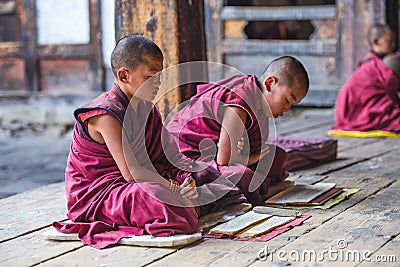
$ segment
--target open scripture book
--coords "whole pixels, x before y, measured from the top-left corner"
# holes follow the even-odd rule
[[[269,213],[263,213],[252,211],[250,211],[231,220],[225,223],[219,225],[211,229],[209,233],[212,234],[223,234],[232,235],[245,238],[248,237],[256,237],[262,235],[271,231],[278,227],[290,222],[297,217],[293,214],[290,216],[281,216],[273,215]]]
[[[338,187],[337,188],[335,183],[325,183],[321,182],[316,184],[308,185],[295,185],[280,192],[271,197],[266,200],[265,204],[269,206],[284,206],[288,205],[295,206],[297,205],[302,206],[315,206],[322,205],[329,200],[337,196],[342,193],[343,189],[344,188]]]

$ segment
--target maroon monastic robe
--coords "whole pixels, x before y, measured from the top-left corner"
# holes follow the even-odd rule
[[[269,185],[278,183],[284,179],[285,172],[284,165],[288,157],[282,148],[271,146],[271,150],[275,152],[262,159],[259,163],[252,166],[246,166],[237,163],[229,166],[218,166],[215,160],[223,115],[221,111],[223,106],[237,106],[243,108],[248,115],[245,123],[245,127],[249,142],[246,147],[250,147],[248,153],[254,153],[260,151],[262,145],[267,142],[269,133],[268,124],[268,118],[262,108],[262,101],[263,97],[257,83],[256,76],[238,75],[219,81],[198,86],[197,94],[191,98],[187,106],[177,113],[167,124],[168,131],[176,138],[180,151],[192,159],[199,159],[218,169],[228,179],[237,184],[249,202],[255,205],[262,204],[268,191]]]
[[[80,239],[85,243],[97,248],[102,248],[116,243],[123,237],[147,234],[155,236],[167,236],[182,233],[193,233],[196,228],[198,219],[190,208],[184,207],[185,203],[170,190],[157,183],[151,182],[129,183],[124,179],[106,145],[98,143],[91,139],[87,133],[87,119],[98,114],[108,114],[120,121],[138,162],[144,167],[154,170],[167,179],[173,179],[181,183],[190,175],[190,166],[184,171],[172,165],[161,147],[161,138],[163,126],[160,115],[157,110],[151,102],[141,101],[136,111],[132,109],[127,98],[116,83],[113,88],[86,105],[76,110],[74,114],[77,120],[74,128],[73,139],[67,164],[65,179],[67,198],[68,217],[73,223],[66,223],[54,222],[54,227],[59,231],[65,233],[78,233]],[[203,197],[212,197],[215,190],[226,190],[220,185],[208,187],[204,185],[198,192]],[[240,191],[233,188],[227,199],[233,203],[243,202],[245,198],[240,196]],[[204,184],[201,179],[213,179],[212,173],[203,171],[195,175],[199,184]],[[178,162],[180,157],[177,153],[169,151],[169,155],[175,155]],[[220,203],[208,209],[219,208],[225,204]],[[165,141],[168,151],[168,140]],[[129,112],[129,117],[124,115]]]
[[[400,110],[398,93],[400,82],[392,70],[387,67],[383,64],[382,60],[372,53],[366,56],[341,89],[337,97],[335,107],[335,115],[336,123],[333,128],[337,130],[354,131],[360,131],[379,130],[395,132],[400,131]]]

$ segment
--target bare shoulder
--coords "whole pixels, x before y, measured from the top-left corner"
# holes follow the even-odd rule
[[[121,132],[122,127],[119,121],[114,117],[108,114],[102,114],[90,118],[88,121],[88,132],[91,138],[95,140],[96,142],[101,143],[105,143],[105,135],[113,135],[120,134]]]
[[[224,108],[224,118],[236,119],[239,118],[243,121],[244,123],[247,117],[247,113],[242,107],[234,106],[228,106]]]

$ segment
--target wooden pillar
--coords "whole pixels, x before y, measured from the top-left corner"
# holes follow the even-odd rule
[[[115,26],[116,40],[128,34],[137,33],[141,34],[151,39],[160,47],[164,54],[164,68],[171,67],[180,63],[192,61],[206,60],[206,51],[204,21],[203,0],[115,0]],[[172,88],[164,88],[169,92],[161,91],[156,99],[157,103],[164,116],[174,107],[193,93],[193,87],[182,86],[169,90]],[[174,79],[179,79],[179,77],[162,77],[162,84],[174,84]]]
[[[179,59],[179,63],[194,61],[207,61],[206,50],[205,23],[204,6],[204,0],[177,0],[178,19],[177,23],[178,31],[179,51],[178,55]],[[196,84],[193,83],[181,86],[180,90],[181,94],[180,102],[190,99],[190,97],[196,93]],[[194,76],[200,76],[196,73],[191,73],[189,69],[189,72],[185,72],[186,79],[191,81]],[[203,68],[202,71],[202,75],[205,79],[207,76],[207,69]]]
[[[90,28],[90,63],[89,61],[92,77],[91,86],[93,91],[101,91],[105,90],[105,78],[102,53],[102,41],[101,18],[101,1],[95,0],[89,0]]]
[[[20,17],[21,29],[21,37],[22,45],[23,57],[25,64],[25,78],[26,88],[30,91],[38,91],[40,87],[40,70],[38,57],[36,51],[36,38],[37,34],[36,25],[36,1],[26,0],[18,0],[17,2],[18,12]]]
[[[385,1],[383,0],[370,1],[356,0],[337,0],[337,7],[338,38],[337,53],[337,63],[338,79],[339,83],[345,82],[355,69],[357,66],[360,59],[369,51],[370,47],[367,38],[369,28],[375,23],[385,23],[386,19],[385,12]]]
[[[338,34],[337,38],[338,42],[337,47],[337,59],[336,57],[337,65],[337,72],[339,83],[342,84],[353,71],[355,66],[354,57],[355,44],[354,35],[355,28],[354,13],[354,1],[349,1],[339,0],[337,4],[337,22]]]

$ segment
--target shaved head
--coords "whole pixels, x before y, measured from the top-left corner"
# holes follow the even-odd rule
[[[136,34],[132,34],[124,37],[119,40],[116,45],[111,55],[111,65],[114,76],[117,77],[117,73],[118,69],[123,68],[127,68],[133,71],[135,71],[139,65],[147,63],[149,59],[162,59],[163,57],[162,51],[160,49],[153,41],[141,35]]]
[[[262,80],[269,76],[274,76],[279,84],[291,88],[296,84],[304,89],[307,94],[309,86],[309,78],[306,70],[301,62],[295,58],[291,56],[284,56],[274,60],[269,64],[264,72],[261,77],[261,81]]]
[[[389,25],[383,24],[376,24],[371,27],[368,34],[368,40],[371,45],[375,40],[380,38],[385,34],[387,30],[392,30]]]

